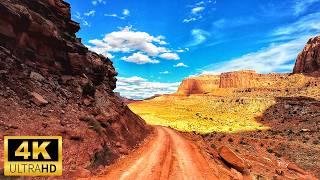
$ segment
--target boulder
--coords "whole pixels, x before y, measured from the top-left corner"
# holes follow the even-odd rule
[[[219,156],[232,167],[237,170],[241,172],[245,172],[243,171],[247,168],[244,160],[232,151],[232,150],[225,146],[223,146],[219,148]]]
[[[35,72],[31,72],[30,74],[30,78],[33,80],[38,81],[43,81],[46,79],[40,74]]]
[[[36,105],[41,106],[45,105],[49,103],[46,99],[42,98],[44,97],[39,94],[35,92],[32,92],[31,95],[33,97],[32,100]]]
[[[289,163],[287,166],[288,169],[299,173],[304,175],[308,174],[306,172],[295,164],[293,163]]]

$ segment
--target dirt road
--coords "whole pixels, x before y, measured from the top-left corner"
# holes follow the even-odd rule
[[[154,127],[156,128],[154,136],[144,145],[137,151],[113,165],[109,167],[105,174],[101,176],[92,178],[93,179],[110,179],[117,180],[115,179],[125,180],[130,179],[134,180],[139,179],[149,180],[158,179],[172,179],[176,180],[183,179],[193,180],[210,179],[223,179],[223,175],[217,172],[217,166],[208,161],[201,153],[197,146],[173,130],[165,127]]]

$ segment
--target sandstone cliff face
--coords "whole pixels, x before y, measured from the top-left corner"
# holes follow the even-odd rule
[[[63,153],[64,177],[87,175],[98,168],[108,164],[121,155],[125,154],[140,142],[148,134],[149,129],[141,118],[132,113],[124,103],[112,92],[116,86],[116,77],[117,73],[109,59],[88,50],[74,34],[80,29],[79,24],[71,20],[70,5],[61,0],[0,0],[0,111],[0,136],[9,135],[63,135]],[[0,147],[0,160],[3,159],[3,147]],[[4,164],[0,162],[0,170]]]
[[[293,72],[296,73],[310,73],[319,75],[320,73],[320,36],[316,36],[318,37],[311,38],[306,45],[301,53],[299,54],[295,64]]]
[[[177,93],[183,95],[198,94],[202,94],[210,92],[215,89],[219,87],[220,79],[220,77],[215,75],[203,75],[203,76],[188,78],[184,80],[183,81],[180,85]]]
[[[254,87],[255,85],[256,75],[257,75],[255,71],[240,71],[238,72],[232,72],[222,73],[220,77],[220,83],[219,87],[222,88],[243,88]]]
[[[178,89],[177,94],[185,95],[196,94],[204,94],[208,93],[220,96],[220,95],[225,96],[223,95],[229,94],[234,91],[272,91],[270,92],[281,90],[291,89],[295,89],[308,86],[315,86],[319,85],[319,80],[315,78],[305,77],[307,76],[296,74],[293,75],[289,74],[279,74],[275,73],[265,74],[259,74],[254,71],[248,70],[243,71],[239,71],[223,73],[220,75],[209,75],[190,78],[184,80],[181,84]]]

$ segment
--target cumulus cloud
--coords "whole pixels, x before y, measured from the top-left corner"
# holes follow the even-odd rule
[[[145,32],[133,31],[130,27],[126,27],[122,29],[123,30],[112,32],[110,33],[105,35],[105,37],[101,40],[96,39],[92,40],[89,41],[89,43],[101,48],[105,48],[105,51],[116,52],[121,52],[126,53],[134,51],[141,51],[151,56],[155,56],[159,54],[160,53],[168,52],[168,51],[165,47],[157,46],[157,44],[159,44],[164,41],[163,37],[157,36],[159,37],[155,37]]]
[[[191,34],[193,39],[192,40],[188,45],[189,46],[196,46],[201,44],[205,42],[210,35],[210,33],[204,30],[200,29],[192,29]]]
[[[175,60],[180,59],[179,55],[175,53],[171,52],[171,50],[163,46],[167,44],[164,39],[166,38],[162,36],[153,36],[145,32],[135,31],[130,27],[126,27],[118,31],[112,32],[105,35],[103,39],[97,39],[89,40],[90,45],[87,46],[94,51],[101,54],[120,53],[134,53],[128,57],[124,57],[121,59],[128,62],[132,62],[138,64],[152,63],[154,64],[160,62],[150,58],[159,57],[165,59],[171,59]]]
[[[130,62],[138,64],[146,64],[148,63],[155,64],[160,62],[157,60],[153,60],[149,58],[150,57],[139,52],[138,52],[128,57],[126,57],[120,58],[123,60],[127,62]]]
[[[188,67],[188,66],[181,62],[182,63],[179,63],[173,66],[176,67]]]
[[[133,77],[118,77],[117,86],[115,90],[116,92],[120,92],[121,95],[128,98],[133,99],[143,99],[154,96],[154,95],[159,94],[167,94],[172,93],[176,91],[180,83],[180,82],[171,83],[153,82],[150,81],[146,79],[139,77],[135,76]]]
[[[179,60],[180,58],[178,54],[176,53],[164,53],[162,54],[161,54],[158,56],[164,59],[173,60]]]

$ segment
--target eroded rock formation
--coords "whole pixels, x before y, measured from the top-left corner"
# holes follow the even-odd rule
[[[287,73],[279,74],[275,73],[265,74],[259,74],[254,71],[248,70],[243,71],[239,71],[222,73],[221,75],[203,75],[198,77],[188,78],[183,81],[180,85],[178,89],[177,94],[183,95],[198,94],[207,94],[209,93],[218,95],[222,95],[231,91],[252,91],[256,90],[265,91],[277,91],[291,89],[295,89],[304,87],[309,86],[315,86],[319,85],[319,80],[315,78],[311,78],[303,75],[297,74],[285,74]]]
[[[0,0],[0,111],[0,132],[1,138],[5,135],[63,135],[63,152],[64,178],[94,172],[100,167],[108,164],[121,155],[125,154],[140,142],[149,133],[148,128],[143,120],[131,112],[125,104],[112,92],[116,86],[116,77],[117,73],[109,59],[90,51],[81,43],[81,39],[77,38],[75,34],[80,28],[79,24],[71,20],[70,5],[62,0]],[[3,159],[3,147],[0,147],[0,159]],[[4,164],[0,163],[0,170]]]
[[[215,89],[219,87],[220,80],[220,76],[210,75],[203,75],[203,76],[188,78],[184,80],[183,80],[178,89],[178,94],[186,95],[195,94],[202,94],[210,92]]]
[[[320,36],[316,36],[318,37],[311,38],[307,43],[302,52],[299,54],[295,64],[293,72],[296,73],[306,73],[310,74],[319,75],[320,73]]]

